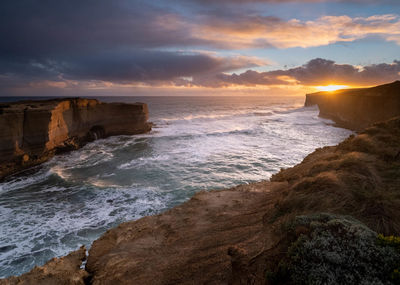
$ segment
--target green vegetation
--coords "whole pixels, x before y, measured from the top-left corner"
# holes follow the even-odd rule
[[[266,277],[271,284],[400,284],[400,237],[379,235],[360,222],[349,216],[341,216],[323,213],[323,214],[296,217],[287,227],[288,237],[293,241],[290,245],[286,255],[281,261],[275,273],[269,272]]]

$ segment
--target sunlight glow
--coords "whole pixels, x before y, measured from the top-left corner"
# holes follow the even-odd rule
[[[326,86],[316,86],[316,88],[320,91],[336,91],[336,90],[349,88],[349,86],[345,85],[328,85]]]

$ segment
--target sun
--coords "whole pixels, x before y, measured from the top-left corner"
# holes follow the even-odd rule
[[[326,86],[316,86],[316,88],[320,91],[336,91],[336,90],[349,88],[349,86],[345,85],[328,85]]]

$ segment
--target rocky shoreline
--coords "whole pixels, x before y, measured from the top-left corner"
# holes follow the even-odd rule
[[[40,164],[58,153],[76,149],[93,140],[115,135],[130,135],[148,132],[151,128],[151,124],[147,122],[148,118],[148,108],[146,104],[140,103],[131,104],[119,103],[103,103],[94,99],[69,98],[65,99],[56,99],[37,101],[24,101],[13,103],[0,103],[0,124],[1,128],[0,139],[0,181],[7,176],[18,172],[24,169]]]
[[[346,128],[357,131],[361,131],[374,123],[387,120],[400,115],[400,80],[395,82],[370,88],[350,89],[339,90],[334,92],[319,92],[306,95],[305,106],[309,106],[318,105],[320,112],[320,116],[326,118],[331,119],[340,127]]]
[[[394,273],[400,256],[395,249],[397,245],[395,238],[384,239],[386,235],[400,236],[400,196],[398,189],[400,182],[400,117],[377,123],[356,135],[350,137],[338,145],[321,148],[309,155],[298,165],[275,174],[270,180],[219,191],[199,192],[187,202],[164,213],[124,223],[108,231],[94,243],[90,249],[84,270],[80,268],[83,249],[60,259],[56,259],[21,276],[0,280],[0,284],[32,284],[32,279],[37,284],[273,284],[309,284],[311,276],[322,282],[334,281],[338,284],[358,284],[367,280],[376,284],[391,284],[396,277]],[[328,99],[326,93],[321,97],[307,96],[306,105],[319,104],[323,116],[327,114],[324,108]],[[304,248],[308,243],[328,254],[321,256],[312,256]],[[320,237],[326,237],[330,242],[340,240],[333,248],[323,248],[324,241]],[[344,272],[324,272],[319,269],[337,268],[339,263]],[[330,118],[349,118],[347,109]],[[369,104],[362,105],[351,99],[354,108],[366,109]],[[362,262],[375,259],[382,260],[381,264],[362,264]],[[357,129],[366,123],[361,118],[352,129]],[[357,98],[363,102],[370,100],[358,94]],[[297,253],[302,252],[300,256],[311,259],[299,260]],[[386,262],[383,257],[389,255],[394,258]],[[317,258],[318,269],[311,267]],[[348,251],[354,260],[346,260]],[[304,261],[308,271],[304,278]],[[396,87],[394,94],[399,94],[400,88]],[[344,94],[336,99],[347,98]],[[344,257],[337,252],[344,252]]]

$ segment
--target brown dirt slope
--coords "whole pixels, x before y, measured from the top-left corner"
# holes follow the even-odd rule
[[[307,157],[301,164],[274,175],[270,182],[257,183],[222,191],[202,192],[194,196],[190,201],[163,214],[123,224],[109,231],[92,245],[88,259],[87,270],[93,275],[92,284],[265,284],[265,269],[273,267],[284,254],[287,247],[286,233],[283,226],[297,215],[324,212],[351,215],[365,223],[372,229],[380,233],[400,235],[400,118],[389,121],[376,125],[357,136],[353,136],[336,146],[319,149]]]
[[[285,226],[297,215],[325,212],[353,216],[378,233],[400,235],[400,117],[375,125],[356,136],[352,136],[337,146],[321,148],[308,156],[299,165],[282,171],[272,177],[271,182],[263,182],[240,186],[222,191],[200,192],[189,201],[162,214],[122,224],[106,233],[94,243],[89,253],[86,269],[91,276],[87,282],[94,284],[266,284],[266,270],[273,270],[277,263],[284,257],[290,241]]]
[[[349,214],[363,222],[376,232],[400,235],[400,117],[389,121],[377,124],[356,136],[352,136],[337,146],[319,149],[305,158],[302,163],[292,168],[280,172],[272,177],[270,181],[277,182],[287,181],[289,185],[286,191],[280,192],[280,197],[275,206],[275,220],[282,220],[287,219],[296,215],[322,211],[340,214]]]
[[[262,223],[264,214],[270,210],[272,206],[269,191],[272,185],[266,181],[248,186],[241,186],[228,190],[197,193],[191,200],[160,215],[143,218],[137,221],[125,223],[109,231],[94,243],[90,251],[87,265],[87,269],[93,276],[93,284],[226,284],[240,279],[243,274],[247,281],[248,275],[245,265],[264,250],[263,245],[270,242]],[[248,278],[257,280],[256,276]],[[280,187],[280,182],[274,187]]]

